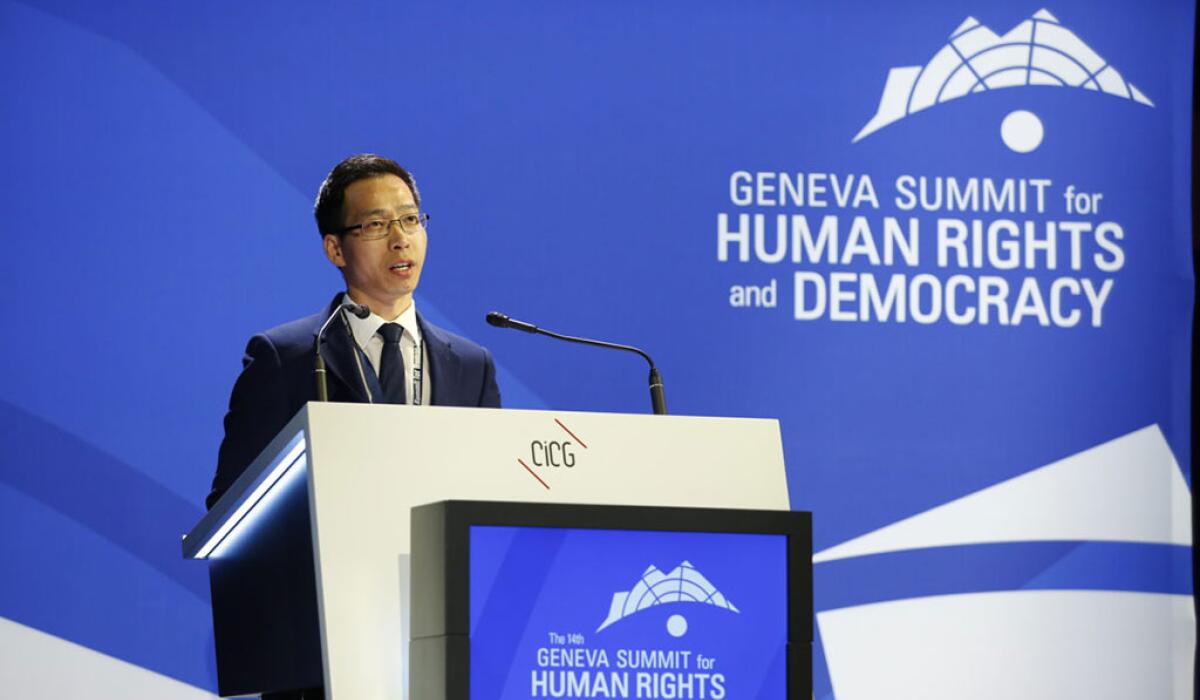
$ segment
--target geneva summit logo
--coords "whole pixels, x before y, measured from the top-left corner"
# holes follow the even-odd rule
[[[618,621],[635,613],[655,606],[672,603],[695,603],[712,605],[737,613],[741,612],[714,585],[689,562],[685,560],[666,575],[655,566],[651,564],[631,590],[618,592],[613,595],[608,616],[595,631],[599,632]],[[682,637],[687,631],[688,623],[683,615],[677,613],[670,616],[667,621],[667,630],[673,637]]]
[[[893,67],[889,72],[877,112],[853,139],[853,143],[911,114],[954,99],[997,89],[1034,86],[1070,87],[1102,92],[1153,107],[1153,102],[1104,59],[1046,9],[1042,9],[1004,34],[999,35],[972,17],[967,17],[951,35],[950,40],[923,66]],[[1032,152],[1040,145],[1045,131],[1040,120],[1033,112],[1018,110],[1007,115],[1001,125],[1001,137],[1008,148],[1020,153]]]

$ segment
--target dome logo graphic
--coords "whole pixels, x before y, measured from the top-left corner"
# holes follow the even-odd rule
[[[607,618],[596,630],[598,632],[620,620],[642,610],[663,604],[678,603],[708,604],[739,614],[738,608],[730,601],[689,562],[685,560],[667,574],[663,574],[656,566],[650,565],[643,573],[640,579],[631,590],[614,593]],[[676,613],[667,619],[667,632],[675,637],[682,637],[687,631],[688,624],[684,615]]]
[[[918,111],[972,94],[1007,88],[1045,86],[1083,89],[1101,92],[1154,108],[1154,103],[1118,71],[1046,9],[1042,9],[1001,36],[972,17],[967,17],[951,35],[950,40],[923,66],[894,67],[889,71],[877,112],[851,141],[856,143],[867,136]],[[1017,110],[1007,115],[1000,124],[1001,136],[1006,146],[1018,153],[1033,152],[1041,143],[1044,133],[1042,121],[1031,111]]]

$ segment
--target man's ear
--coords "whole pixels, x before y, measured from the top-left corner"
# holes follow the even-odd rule
[[[331,234],[325,234],[323,238],[323,246],[326,257],[337,267],[342,269],[346,264],[342,250],[341,241],[338,236]]]

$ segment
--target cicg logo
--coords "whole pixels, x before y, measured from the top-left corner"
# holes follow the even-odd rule
[[[554,418],[554,424],[561,433],[560,438],[536,438],[530,441],[524,455],[517,458],[517,462],[546,490],[550,490],[552,485],[547,481],[553,473],[563,473],[576,467],[578,455],[584,450],[588,449],[587,443],[560,420]]]
[[[556,468],[560,467],[571,468],[575,466],[575,455],[571,441],[535,440],[530,443],[530,457],[532,464],[536,467],[551,467]]]

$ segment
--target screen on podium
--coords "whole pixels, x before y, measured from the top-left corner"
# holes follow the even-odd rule
[[[469,532],[470,696],[472,700],[551,697],[672,699],[787,698],[788,598],[788,541],[784,534],[472,525]]]

